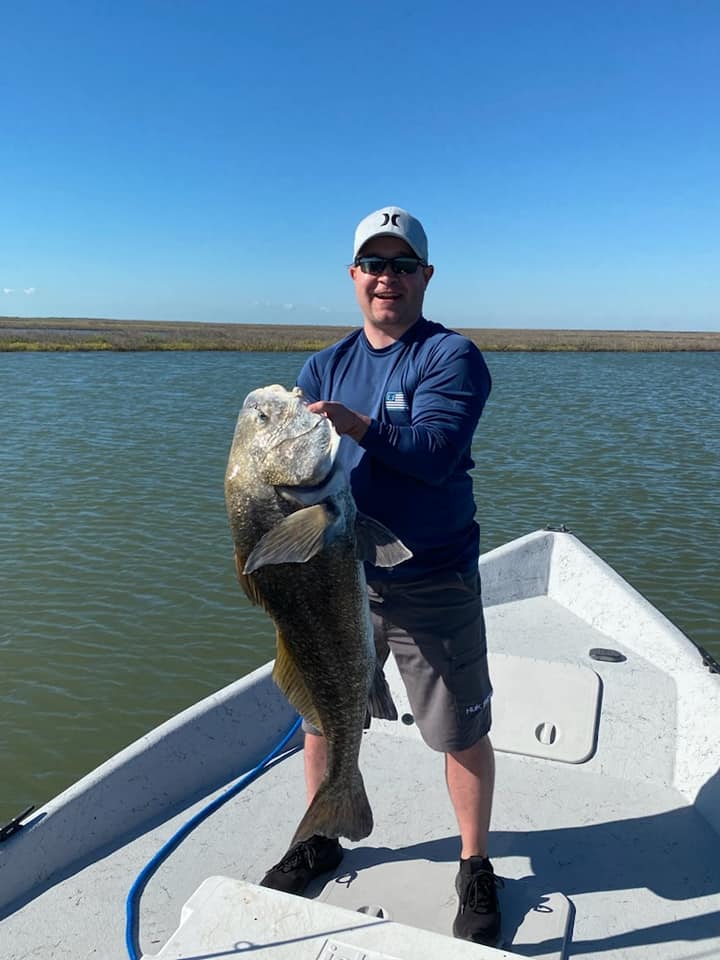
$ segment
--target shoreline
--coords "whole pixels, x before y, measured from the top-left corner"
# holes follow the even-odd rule
[[[0,316],[0,352],[174,351],[315,352],[336,342],[356,327],[349,326],[175,322],[84,318],[27,318]],[[720,351],[720,332],[538,329],[518,328],[457,328],[457,332],[465,336],[485,352],[605,352],[675,352]]]

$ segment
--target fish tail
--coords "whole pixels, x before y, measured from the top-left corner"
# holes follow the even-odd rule
[[[398,714],[384,672],[382,662],[376,660],[373,680],[369,695],[369,716],[379,719],[397,720]]]
[[[326,779],[322,782],[296,831],[292,841],[293,845],[316,835],[334,838],[342,836],[354,841],[358,841],[369,835],[373,828],[373,816],[359,768],[355,775],[342,783]]]

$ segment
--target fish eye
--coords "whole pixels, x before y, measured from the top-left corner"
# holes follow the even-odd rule
[[[269,415],[262,409],[257,401],[253,400],[243,405],[248,409],[252,410],[258,420],[262,423],[266,422],[269,418]]]

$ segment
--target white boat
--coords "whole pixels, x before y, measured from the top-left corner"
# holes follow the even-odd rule
[[[375,723],[365,735],[360,758],[377,825],[369,838],[346,847],[343,864],[301,898],[257,886],[265,870],[282,856],[305,807],[300,735],[241,792],[227,788],[271,751],[293,725],[294,713],[270,679],[270,663],[161,725],[30,816],[0,844],[0,951],[3,960],[121,960],[126,956],[126,899],[141,870],[193,815],[200,821],[135,892],[140,950],[161,960],[237,957],[352,960],[525,957],[671,960],[720,957],[720,680],[710,659],[588,548],[567,532],[537,531],[483,555],[480,562],[495,696],[493,733],[498,772],[489,852],[500,877],[503,941],[497,950],[451,938],[459,838],[443,778],[442,758],[421,742],[393,664],[387,672],[402,721]],[[201,811],[230,792],[231,798],[205,819]]]

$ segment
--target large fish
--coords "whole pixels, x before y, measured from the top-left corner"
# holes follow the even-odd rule
[[[291,841],[295,844],[316,834],[360,840],[372,831],[373,819],[357,760],[368,709],[373,716],[397,717],[380,665],[376,662],[363,566],[365,559],[379,566],[392,567],[412,555],[383,525],[357,512],[346,477],[334,459],[340,439],[328,418],[309,412],[298,387],[291,392],[276,384],[249,393],[238,416],[225,478],[225,494],[239,580],[251,600],[265,608],[276,626],[277,647],[273,678],[299,712],[322,731],[328,743],[326,775]]]

